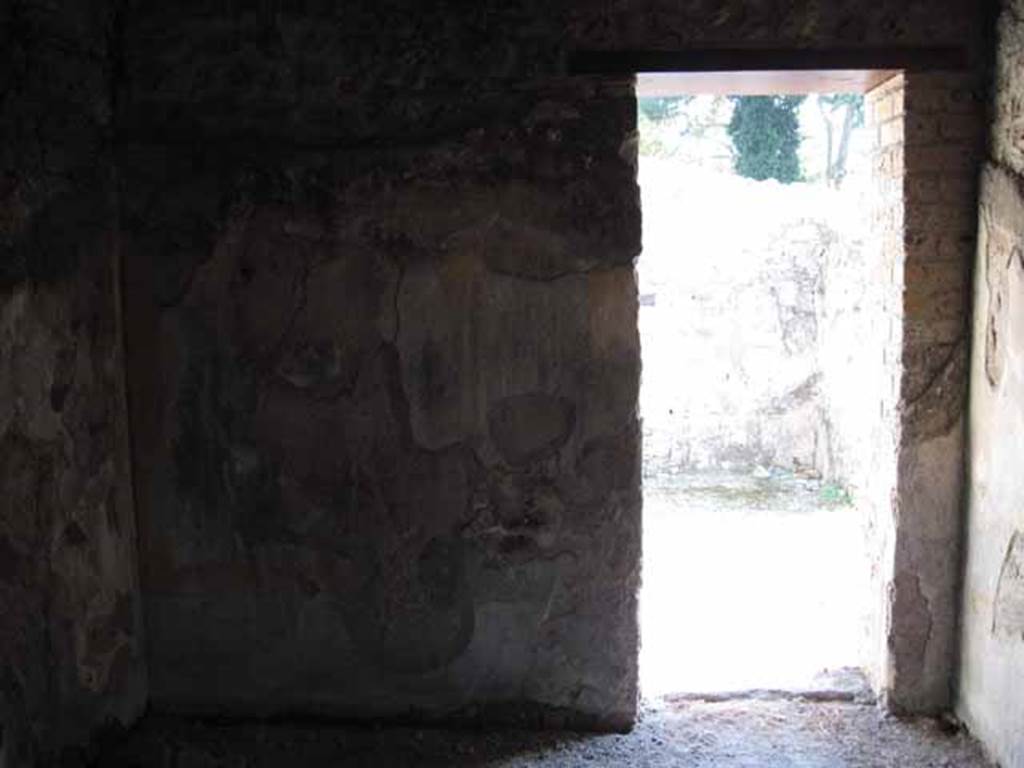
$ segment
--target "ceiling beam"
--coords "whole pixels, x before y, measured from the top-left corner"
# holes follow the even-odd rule
[[[901,70],[784,70],[776,71],[691,72],[641,73],[637,75],[636,94],[640,97],[670,97],[700,94],[725,95],[771,95],[825,93],[866,93],[898,74]]]
[[[582,50],[569,53],[568,73],[583,75],[630,75],[649,72],[722,72],[864,70],[895,70],[913,72],[942,71],[962,71],[968,68],[969,59],[967,49],[962,47],[864,47],[858,48],[804,49],[737,49],[715,48],[679,50]]]

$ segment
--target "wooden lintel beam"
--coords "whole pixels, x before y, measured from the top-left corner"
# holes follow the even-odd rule
[[[896,70],[909,72],[962,71],[969,67],[968,49],[960,47],[864,47],[859,48],[809,49],[737,49],[715,48],[679,50],[579,50],[570,54],[568,64],[570,74],[619,76],[650,72],[708,72],[812,70]]]

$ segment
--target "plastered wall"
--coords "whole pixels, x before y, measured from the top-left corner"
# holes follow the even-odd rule
[[[1024,767],[1024,694],[1020,682],[1024,676],[1024,495],[1020,469],[1024,446],[1024,234],[1024,163],[1021,159],[1020,96],[1023,85],[1020,78],[1021,42],[1024,31],[1019,3],[1006,3],[1000,20],[993,105],[994,126],[981,191],[978,251],[975,268],[969,425],[966,556],[963,592],[962,644],[958,710],[1004,768]]]
[[[108,149],[110,106],[106,51],[109,16],[90,3],[67,3],[58,8],[34,4],[4,4],[0,15],[0,291],[0,765],[18,768],[88,754],[83,748],[97,731],[132,722],[146,703],[146,682],[122,351],[115,174]]]

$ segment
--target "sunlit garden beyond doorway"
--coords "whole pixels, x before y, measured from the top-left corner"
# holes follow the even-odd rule
[[[644,695],[728,693],[754,690],[821,691],[858,689],[868,634],[870,561],[855,474],[837,456],[871,453],[873,436],[887,425],[863,425],[859,416],[887,373],[871,349],[872,339],[888,331],[884,307],[872,287],[865,246],[868,139],[862,125],[862,99],[854,95],[738,97],[716,95],[646,98],[639,98],[640,174],[644,220],[644,248],[638,264],[643,372],[640,402],[644,442],[644,553],[641,601],[641,687]]]

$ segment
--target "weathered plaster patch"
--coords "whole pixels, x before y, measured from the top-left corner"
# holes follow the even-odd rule
[[[985,336],[985,370],[990,385],[996,388],[1001,381],[1005,364],[1008,318],[1010,313],[1009,272],[1021,263],[1022,251],[1013,234],[1004,228],[984,221],[982,245],[984,249],[985,278],[988,291],[988,300]]]
[[[1016,531],[1011,538],[1001,568],[993,609],[992,632],[998,636],[1024,641],[1024,532]]]
[[[969,360],[967,337],[965,335],[950,344],[933,344],[919,349],[907,348],[904,353],[904,368],[907,381],[916,383],[912,392],[906,392],[901,403],[903,414],[903,439],[908,442],[921,442],[948,434],[958,424],[964,411],[967,396],[965,384]]]
[[[922,593],[918,576],[905,572],[896,575],[889,588],[889,606],[890,616],[900,616],[898,637],[889,635],[889,647],[893,654],[893,668],[894,688],[913,689],[923,677],[926,653],[932,630],[931,610],[926,596]]]
[[[556,450],[568,439],[574,424],[575,410],[571,401],[537,392],[504,398],[492,404],[489,414],[489,425],[491,437],[505,461],[514,466],[526,464],[546,453]]]

